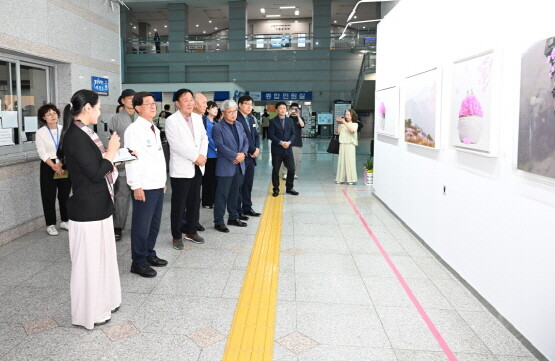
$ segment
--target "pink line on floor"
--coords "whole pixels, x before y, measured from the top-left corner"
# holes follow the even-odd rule
[[[408,285],[396,266],[391,259],[359,211],[356,206],[348,195],[346,190],[344,188],[342,192],[349,202],[355,212],[371,237],[395,275],[407,294],[409,298],[428,327],[432,334],[439,344],[449,361],[457,361],[457,359],[449,347],[420,303]]]

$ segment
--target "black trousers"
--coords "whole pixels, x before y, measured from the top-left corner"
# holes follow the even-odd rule
[[[43,208],[46,224],[47,226],[56,224],[56,212],[55,207],[56,195],[58,199],[60,212],[60,217],[62,222],[68,222],[68,217],[66,203],[71,190],[71,182],[69,178],[61,179],[53,179],[54,171],[45,162],[41,161],[40,164],[40,189]]]
[[[215,173],[216,164],[217,158],[207,158],[207,161],[205,165],[205,172],[202,178],[202,206],[213,206],[215,202],[216,182],[217,179]]]
[[[279,190],[279,173],[282,162],[287,169],[286,190],[291,190],[293,187],[295,171],[295,166],[294,159],[293,155],[287,155],[272,153],[272,184],[274,190]]]
[[[268,128],[270,127],[262,127],[262,139],[264,140],[268,138],[267,131],[268,133]]]
[[[248,160],[250,161],[245,162],[245,172],[242,185],[239,191],[238,204],[237,210],[240,215],[244,213],[252,210],[252,203],[251,196],[253,185],[255,169],[255,162]]]
[[[164,192],[163,189],[144,190],[146,202],[138,201],[133,198],[132,202],[133,206],[131,233],[131,251],[133,263],[147,265],[147,257],[153,257],[157,255],[154,249],[161,224],[161,220],[163,205]]]
[[[182,227],[186,234],[196,234],[199,221],[200,205],[200,194],[202,179],[202,174],[199,167],[195,165],[195,176],[192,178],[170,178],[172,190],[170,219],[171,221],[171,230],[173,239],[182,239]],[[186,224],[182,225],[185,218]]]

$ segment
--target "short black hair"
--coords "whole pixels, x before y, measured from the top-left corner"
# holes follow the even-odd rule
[[[143,105],[143,99],[147,97],[152,97],[154,100],[154,95],[148,92],[147,92],[141,91],[143,92],[138,92],[133,96],[132,105],[133,103],[133,108]]]
[[[253,98],[249,95],[244,95],[240,97],[239,98],[237,102],[238,104],[242,104],[244,102],[248,101],[252,101],[254,104],[254,102]]]
[[[292,108],[290,107],[295,107],[300,108],[299,104],[297,103],[293,103],[288,107]]]
[[[208,115],[208,110],[209,110],[215,107],[218,108],[218,106],[216,102],[214,101],[208,101],[207,103],[207,107],[205,113],[205,115]]]
[[[280,101],[276,103],[275,106],[276,110],[280,105],[284,105],[287,109],[287,106],[285,102],[281,101]]]
[[[193,98],[194,96],[192,90],[184,88],[182,88],[175,92],[172,99],[174,102],[179,100],[182,95],[186,93],[190,93]]]
[[[164,110],[169,111],[170,109],[170,105],[169,104],[165,104],[164,106]]]
[[[53,104],[51,102],[40,107],[38,111],[37,116],[38,119],[41,124],[46,124],[46,122],[44,118],[46,114],[47,113],[51,110],[55,111],[58,116],[59,119],[60,115],[60,112],[58,108]]]

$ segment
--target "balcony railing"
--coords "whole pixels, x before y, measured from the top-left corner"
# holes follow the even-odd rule
[[[181,53],[216,52],[227,51],[228,49],[229,40],[227,36],[221,36],[217,37],[209,36],[188,36],[184,44],[183,50],[175,51],[171,51],[168,37],[161,37],[160,40],[155,40],[151,38],[136,38],[128,39],[127,44],[127,54],[146,54],[167,53],[176,52]]]

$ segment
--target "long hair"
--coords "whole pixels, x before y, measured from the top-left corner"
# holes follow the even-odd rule
[[[351,121],[354,123],[358,123],[358,116],[355,110],[353,109],[349,109],[347,110],[351,115]]]
[[[90,90],[82,89],[73,94],[69,104],[64,107],[63,114],[63,124],[62,133],[60,137],[60,141],[59,146],[57,153],[58,158],[64,163],[64,158],[63,143],[64,137],[73,121],[74,117],[81,113],[86,105],[87,103],[94,107],[98,102],[99,98],[97,94]]]

